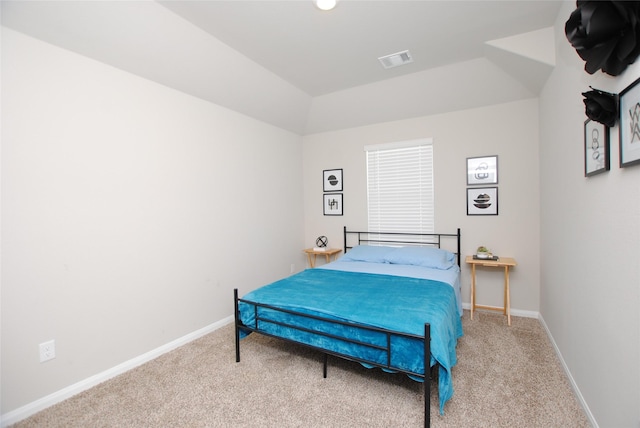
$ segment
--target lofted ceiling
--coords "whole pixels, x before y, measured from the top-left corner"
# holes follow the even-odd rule
[[[169,1],[160,3],[312,96],[321,95],[414,72],[483,57],[486,42],[553,26],[560,3],[540,0],[530,1],[341,1],[333,11],[323,12],[315,8],[312,1]],[[390,70],[384,69],[376,58],[408,49],[415,60],[410,64]]]
[[[306,134],[448,111],[536,96],[554,65],[553,30],[562,1],[546,0],[451,1],[421,0],[404,1],[341,0],[333,11],[319,11],[310,0],[260,1],[233,0],[159,1],[98,1],[20,1],[2,0],[2,25],[55,45],[299,134]],[[387,70],[377,61],[379,57],[405,50],[410,51],[414,62]],[[446,93],[447,101],[443,102],[441,92]]]

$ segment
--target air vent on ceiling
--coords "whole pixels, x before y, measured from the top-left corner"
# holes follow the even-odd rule
[[[387,69],[395,67],[413,62],[412,56],[408,50],[377,58],[381,63],[385,69]]]

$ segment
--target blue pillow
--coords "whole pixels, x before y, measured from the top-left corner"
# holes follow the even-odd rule
[[[448,269],[455,264],[455,254],[445,250],[435,247],[409,247],[396,248],[386,256],[386,262],[392,264],[399,264],[420,266],[445,270]]]
[[[380,246],[358,245],[348,250],[340,259],[340,261],[359,261],[375,263],[386,263],[386,256],[396,249],[392,247]]]

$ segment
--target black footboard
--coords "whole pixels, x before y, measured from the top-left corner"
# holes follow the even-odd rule
[[[324,359],[323,376],[327,377],[327,356],[332,355],[349,360],[368,364],[418,377],[423,379],[424,389],[424,427],[430,427],[430,397],[431,393],[430,374],[430,326],[427,322],[424,327],[424,336],[420,336],[353,323],[293,311],[238,298],[238,290],[234,289],[235,334],[236,362],[240,362],[240,331],[254,332],[299,344],[320,351],[324,353]],[[377,350],[386,353],[386,364],[326,349],[302,342],[274,335],[261,329],[260,325],[261,321],[304,332],[308,334],[332,338]],[[304,318],[312,319],[332,324],[340,324],[386,335],[386,346],[347,338],[340,336],[336,336],[329,332],[313,330],[293,324],[284,323],[270,319],[264,319],[259,316],[258,308],[264,308],[293,315]],[[391,352],[391,336],[415,339],[424,342],[424,373],[417,373],[400,368],[392,363]],[[255,313],[255,322],[251,325],[246,325],[241,322],[239,305],[240,301],[253,306]]]

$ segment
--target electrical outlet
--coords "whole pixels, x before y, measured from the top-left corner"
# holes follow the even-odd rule
[[[41,363],[55,358],[55,340],[50,340],[39,345],[40,357],[40,361]]]
[[[291,264],[290,269],[290,273],[294,273],[295,271],[295,264]]]

